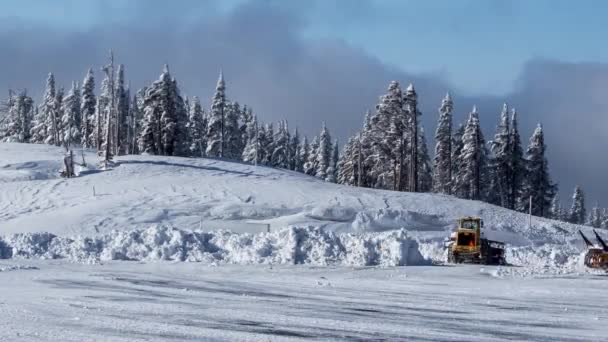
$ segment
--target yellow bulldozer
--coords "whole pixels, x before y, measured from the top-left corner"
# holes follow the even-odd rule
[[[445,245],[448,251],[447,261],[450,263],[465,263],[495,265],[506,265],[504,242],[490,240],[484,237],[481,231],[483,224],[483,219],[476,217],[464,217],[457,221],[458,225],[457,230],[451,234]]]
[[[594,244],[579,230],[579,233],[585,242],[588,249],[584,259],[584,263],[587,267],[595,269],[603,269],[608,271],[608,246],[603,240],[597,232],[593,230],[597,240],[600,243],[601,247],[599,247]]]

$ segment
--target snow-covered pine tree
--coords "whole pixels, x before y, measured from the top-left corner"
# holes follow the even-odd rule
[[[508,179],[508,184],[510,188],[508,192],[508,199],[507,208],[514,209],[522,206],[520,202],[525,202],[523,195],[524,182],[527,174],[526,166],[526,162],[524,158],[524,154],[518,129],[517,114],[516,110],[513,108],[512,110],[510,136],[510,173]]]
[[[315,175],[318,165],[319,138],[315,136],[309,145],[308,152],[308,156],[304,164],[303,169],[305,174],[313,176]]]
[[[398,181],[404,178],[406,143],[408,138],[406,133],[408,122],[404,108],[404,97],[398,81],[391,81],[386,94],[380,97],[380,101],[376,106],[376,112],[369,120],[369,128],[364,129],[365,139],[368,146],[365,162],[369,185],[376,188],[403,190],[403,182]]]
[[[139,146],[139,139],[141,135],[142,128],[144,117],[143,106],[143,102],[145,94],[147,88],[145,87],[137,91],[137,93],[133,95],[131,102],[130,109],[130,116],[132,121],[131,126],[132,132],[131,136],[130,147],[130,154],[137,154],[141,153]]]
[[[548,163],[545,156],[546,148],[542,127],[539,123],[530,139],[530,143],[526,151],[526,176],[521,198],[522,198],[519,210],[526,211],[528,202],[525,200],[532,197],[532,214],[538,216],[545,217],[550,214],[550,208],[552,199],[556,192],[556,185],[551,182],[548,169]],[[584,214],[582,219],[584,223]]]
[[[83,81],[81,104],[81,118],[82,122],[81,135],[81,147],[88,148],[95,146],[94,140],[95,118],[95,109],[97,100],[94,93],[95,89],[95,83],[93,70],[89,69]]]
[[[452,174],[451,185],[451,194],[456,194],[458,187],[456,183],[456,177],[458,173],[461,168],[460,161],[460,157],[462,152],[463,144],[462,138],[464,134],[465,128],[464,124],[459,124],[458,128],[454,132],[452,138],[452,154],[451,158],[452,162],[452,169],[451,176]]]
[[[418,166],[419,172],[418,183],[418,192],[430,192],[433,187],[433,172],[431,164],[431,160],[429,155],[425,136],[423,127],[420,127],[418,134],[419,139],[418,146],[419,151],[417,155],[418,155]]]
[[[117,70],[115,85],[115,99],[116,103],[114,128],[114,153],[117,155],[122,155],[126,153],[127,147],[128,118],[129,108],[129,98],[125,84],[124,65],[120,64]]]
[[[185,106],[184,101],[180,94],[175,79],[172,79],[167,64],[157,81],[147,88],[143,103],[144,117],[144,122],[142,126],[142,134],[140,138],[140,149],[144,152],[152,154],[185,156],[188,153],[186,124],[188,119],[188,115]]]
[[[81,140],[81,126],[80,128],[81,120],[81,102],[80,104],[81,96],[79,87],[76,82],[72,82],[72,86],[67,95],[64,99],[62,105],[62,111],[63,115],[62,119],[63,135],[62,140],[66,150],[69,150],[73,144],[78,144]]]
[[[550,210],[550,215],[549,217],[555,220],[564,221],[565,217],[564,212],[560,199],[559,195],[556,191],[556,193],[552,200]]]
[[[339,158],[337,165],[338,170],[336,180],[337,184],[352,185],[356,185],[358,176],[357,171],[358,171],[357,164],[359,148],[358,143],[358,137],[350,137],[348,141],[345,145],[342,153]]]
[[[289,138],[287,134],[288,130],[286,121],[279,121],[278,126],[273,138],[274,143],[272,152],[271,157],[271,165],[274,167],[287,169],[289,161],[288,158],[288,150]]]
[[[409,191],[414,192],[419,192],[419,173],[420,169],[418,163],[420,159],[418,155],[419,151],[419,120],[418,118],[421,114],[417,107],[417,96],[413,84],[410,83],[405,92],[404,103],[405,108],[406,108],[409,121],[410,154],[409,159],[410,163],[409,180]]]
[[[261,162],[263,165],[272,166],[272,155],[274,151],[275,147],[274,136],[274,123],[270,123],[265,125],[264,129],[261,133],[263,132],[263,138],[260,139],[260,151],[264,153],[262,153],[262,158]]]
[[[56,135],[55,133],[54,144],[57,146],[62,146],[65,128],[62,121],[63,113],[64,90],[63,86],[57,89],[55,96],[54,109],[54,113],[56,117],[53,121],[55,121]]]
[[[595,228],[601,228],[602,222],[602,214],[601,209],[600,209],[598,204],[596,202],[596,204],[592,209],[589,215],[589,219],[588,220],[587,225],[591,226]]]
[[[476,107],[473,108],[466,125],[462,139],[463,146],[459,157],[458,164],[459,168],[455,175],[455,194],[463,198],[478,200],[483,200],[487,183],[487,153],[485,143],[479,122],[479,118]]]
[[[244,151],[244,149],[247,144],[249,138],[247,134],[247,129],[248,125],[251,121],[253,118],[253,114],[251,109],[246,105],[245,104],[239,114],[239,129],[241,137],[241,141],[243,145],[242,147]]]
[[[39,117],[32,131],[32,136],[35,142],[43,142],[49,144],[54,144],[59,140],[57,132],[58,122],[55,109],[56,92],[54,74],[49,73],[46,84],[46,87],[43,99],[40,105],[39,113]]]
[[[297,128],[296,128],[290,138],[289,144],[288,155],[289,165],[289,169],[295,171],[299,168],[297,167],[302,164],[302,158],[300,152],[301,152],[299,148],[300,144],[300,138],[299,133]]]
[[[173,151],[170,155],[179,156],[188,156],[190,151],[190,147],[189,134],[187,129],[188,117],[188,108],[180,92],[176,79],[172,77],[170,90],[172,95],[168,98],[173,102],[169,108],[174,111],[175,127],[173,145]]]
[[[32,130],[33,108],[33,99],[27,95],[27,91],[23,89],[20,93],[16,94],[9,90],[9,98],[6,105],[7,105],[8,116],[4,132],[2,137],[4,141],[19,142],[23,143],[30,142],[30,133]]]
[[[203,157],[206,146],[205,135],[206,137],[206,120],[205,115],[198,97],[194,97],[191,104],[189,114],[188,131],[190,135],[190,156]]]
[[[493,157],[490,164],[491,182],[490,196],[487,200],[491,203],[505,207],[509,207],[509,202],[511,186],[509,182],[511,175],[511,145],[510,136],[511,126],[509,118],[509,112],[508,105],[504,103],[500,118],[493,141],[489,142]],[[515,209],[511,207],[510,209]]]
[[[47,120],[45,115],[46,113],[39,109],[43,106],[39,106],[34,108],[34,115],[32,125],[30,132],[30,143],[44,143],[46,139],[48,127],[46,126]]]
[[[238,102],[227,103],[225,117],[224,134],[225,136],[224,157],[233,160],[240,160],[242,155],[243,148],[242,135],[241,135],[239,119],[241,115],[241,108]]]
[[[247,142],[243,152],[242,159],[245,162],[257,165],[261,162],[263,155],[259,138],[262,132],[260,132],[256,116],[253,116],[251,120],[248,122],[246,132]]]
[[[586,212],[584,196],[583,192],[580,186],[576,186],[573,195],[571,208],[569,214],[569,222],[576,224],[584,224],[586,217]]]
[[[299,154],[299,159],[295,170],[299,172],[306,173],[305,170],[305,165],[309,159],[309,146],[308,141],[306,136],[304,136],[303,139],[298,148],[299,151],[298,156]]]
[[[371,120],[372,116],[370,111],[368,110],[365,115],[364,124],[358,138],[357,147],[358,152],[357,159],[357,178],[356,185],[363,187],[371,187],[373,183],[371,175],[371,171],[373,167],[371,156],[373,152],[372,149],[373,133]],[[406,172],[403,178],[408,174]]]
[[[332,183],[336,183],[337,181],[338,171],[339,149],[338,151],[339,146],[338,141],[337,139],[332,145],[332,149],[329,162],[329,165],[327,169],[325,181]]]
[[[452,162],[452,118],[453,102],[448,92],[442,102],[441,107],[438,109],[440,114],[435,135],[435,143],[436,141],[433,174],[433,191],[438,193],[451,194]]]
[[[212,99],[212,104],[209,116],[207,131],[207,146],[206,155],[212,157],[224,157],[225,139],[225,128],[226,104],[227,104],[225,92],[225,84],[222,71],[220,74],[216,87],[216,91]]]
[[[317,152],[317,163],[315,171],[315,177],[325,180],[328,174],[328,169],[330,165],[330,160],[332,153],[332,146],[331,137],[329,131],[326,126],[325,122],[323,122],[322,129],[319,138],[319,144]]]
[[[602,211],[602,221],[601,228],[608,229],[608,208],[604,208]]]
[[[100,156],[103,152],[104,141],[107,139],[107,133],[105,128],[108,123],[108,117],[110,110],[110,101],[112,96],[112,92],[110,76],[106,71],[106,68],[102,69],[105,75],[101,83],[100,90],[100,94],[97,99],[97,103],[95,117],[95,126],[93,131],[94,145],[97,149]]]

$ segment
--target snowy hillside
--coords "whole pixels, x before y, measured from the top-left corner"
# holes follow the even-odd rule
[[[233,230],[264,230],[267,222],[273,230],[293,225],[314,225],[341,231],[381,231],[404,228],[424,238],[443,238],[457,217],[468,215],[483,217],[488,230],[515,245],[550,242],[559,243],[578,238],[574,235],[578,227],[561,222],[533,217],[532,230],[528,229],[528,216],[484,203],[459,199],[442,195],[405,193],[356,188],[327,183],[303,174],[270,168],[208,159],[147,156],[129,156],[117,158],[118,165],[108,172],[91,169],[82,170],[80,177],[67,180],[59,177],[63,149],[45,145],[0,143],[1,224],[0,229],[3,234],[45,231],[60,235],[105,233],[115,229],[122,230],[145,228],[157,223],[188,229],[199,228],[201,221],[204,228],[216,228],[224,225]],[[85,159],[89,165],[98,162],[93,153],[86,153]]]
[[[454,226],[455,220],[461,216],[480,216],[486,221],[486,235],[505,241],[513,248],[549,244],[561,245],[570,254],[577,254],[582,248],[575,230],[582,228],[566,223],[534,217],[529,230],[527,215],[484,203],[435,194],[418,194],[364,189],[327,183],[300,173],[217,160],[150,156],[128,156],[117,158],[117,166],[104,172],[93,167],[98,159],[91,152],[84,155],[89,167],[81,169],[80,176],[72,179],[59,178],[62,149],[45,145],[0,143],[0,231],[4,234],[47,232],[60,236],[77,236],[93,237],[117,231],[143,230],[157,225],[173,227],[183,231],[224,229],[239,233],[277,232],[290,226],[323,228],[325,232],[346,233],[363,233],[405,229],[408,235],[422,243],[433,242],[421,247],[426,257],[441,259],[439,243]]]

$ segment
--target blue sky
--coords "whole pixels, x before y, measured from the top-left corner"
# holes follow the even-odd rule
[[[608,1],[593,1],[533,0],[460,0],[456,1],[442,0],[419,1],[407,0],[374,0],[366,1],[334,0],[292,1],[268,1],[286,11],[297,12],[303,25],[300,35],[309,39],[340,39],[362,49],[386,63],[411,72],[438,74],[467,94],[486,93],[503,95],[517,86],[517,79],[525,63],[531,60],[547,58],[570,62],[593,61],[605,63],[608,55],[608,44],[602,43],[608,34],[604,16],[608,11]],[[4,2],[1,16],[21,19],[27,22],[42,23],[76,31],[86,30],[105,22],[118,22],[132,20],[133,0],[61,0],[57,1],[37,0]],[[157,20],[179,13],[185,21],[203,20],[242,4],[246,0],[199,1],[195,9],[184,15],[179,5],[189,6],[193,2],[152,0],[146,13]]]
[[[608,150],[608,59],[608,25],[604,24],[608,1],[518,0],[507,1],[485,0],[283,0],[21,0],[4,2],[0,16],[0,88],[26,89],[38,99],[48,72],[54,72],[59,84],[68,87],[73,80],[82,80],[88,68],[93,68],[100,78],[99,67],[105,64],[108,50],[114,49],[118,61],[125,64],[127,78],[136,90],[157,79],[164,63],[169,63],[184,95],[200,97],[204,105],[208,105],[220,68],[224,70],[229,98],[250,105],[263,121],[274,121],[287,118],[291,126],[310,136],[318,133],[323,120],[335,136],[343,142],[360,128],[365,111],[373,108],[391,80],[416,84],[427,139],[432,145],[439,103],[448,90],[454,99],[456,124],[463,121],[473,105],[477,105],[486,138],[491,140],[504,101],[518,109],[522,139],[525,145],[539,121],[543,123],[552,177],[559,183],[565,205],[577,183],[588,191],[588,201],[608,208],[608,183],[604,180],[608,162],[604,152]]]

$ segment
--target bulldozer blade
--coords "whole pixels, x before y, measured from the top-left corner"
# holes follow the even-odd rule
[[[594,230],[593,231],[597,239],[600,243],[602,246],[604,251],[608,252],[608,246],[602,239],[598,233]]]
[[[582,231],[579,230],[579,233],[585,242],[587,247],[594,247],[594,244],[592,243],[591,242],[582,232]]]

